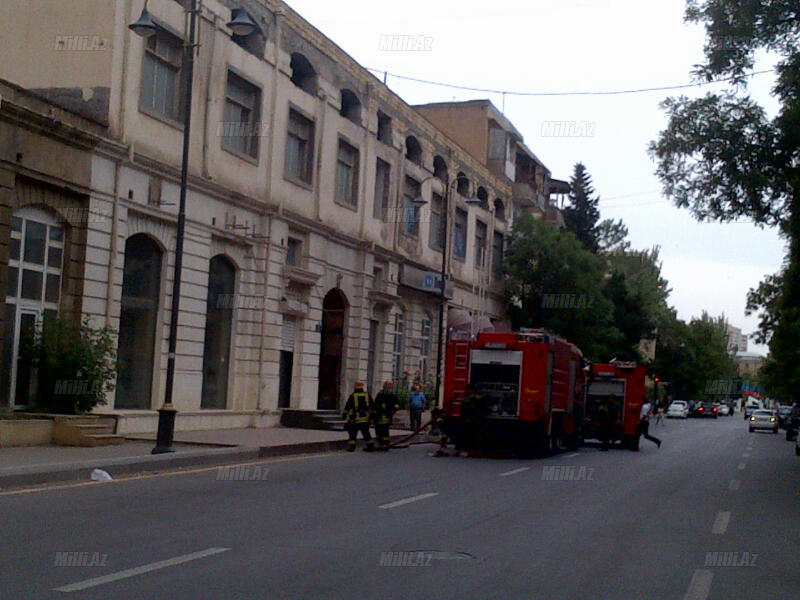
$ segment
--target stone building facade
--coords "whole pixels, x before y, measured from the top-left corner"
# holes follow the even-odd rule
[[[273,425],[283,408],[338,409],[357,378],[367,380],[373,392],[385,378],[416,378],[430,382],[436,373],[443,210],[448,209],[447,326],[475,331],[501,325],[505,309],[498,269],[515,210],[513,181],[466,151],[282,2],[262,0],[207,0],[201,4],[192,90],[191,142],[174,401],[180,429]],[[95,410],[117,414],[119,432],[153,431],[164,394],[183,132],[181,102],[185,65],[181,57],[187,0],[150,0],[146,7],[160,30],[153,38],[140,38],[127,27],[140,16],[144,0],[8,0],[0,5],[2,67],[0,76],[0,294],[6,301],[0,326],[4,342],[0,405],[25,406],[33,381],[19,357],[19,337],[54,313],[89,316],[94,324],[112,326],[118,333],[121,370],[106,405]],[[248,37],[235,36],[226,23],[242,9],[261,29]],[[34,28],[42,32],[34,40],[23,36]]]

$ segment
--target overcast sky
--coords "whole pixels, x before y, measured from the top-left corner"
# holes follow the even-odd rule
[[[494,90],[542,92],[629,90],[691,83],[691,67],[703,60],[704,29],[683,23],[685,0],[611,0],[437,1],[407,0],[403,3],[357,0],[335,3],[328,0],[289,0],[291,6],[365,67],[431,81]],[[706,310],[716,316],[724,312],[731,323],[749,333],[756,328],[758,318],[744,316],[746,293],[766,275],[778,271],[786,246],[775,230],[761,229],[748,222],[728,224],[698,223],[686,209],[678,209],[662,196],[646,146],[667,123],[658,103],[670,95],[699,95],[726,87],[718,84],[670,92],[663,91],[611,96],[524,97],[465,91],[401,80],[389,75],[387,85],[410,104],[488,98],[512,121],[530,147],[558,179],[569,179],[575,162],[585,163],[600,197],[601,218],[624,219],[634,248],[661,247],[662,271],[673,289],[668,301],[686,321]],[[379,46],[384,35],[411,35],[431,38],[419,51],[385,51]],[[748,91],[772,113],[777,105],[769,94],[773,77],[769,74],[753,76]],[[593,136],[557,138],[547,134],[548,121],[575,121]],[[770,69],[774,62],[764,56],[755,69]],[[749,350],[767,353],[751,341]]]

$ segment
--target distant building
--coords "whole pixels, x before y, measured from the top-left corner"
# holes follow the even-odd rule
[[[732,354],[747,352],[748,344],[748,338],[747,334],[743,334],[741,329],[729,324],[727,326],[727,348],[729,353]]]
[[[755,353],[749,352],[738,352],[735,358],[737,365],[738,375],[744,377],[748,376],[753,377],[757,376],[764,362],[764,357]]]

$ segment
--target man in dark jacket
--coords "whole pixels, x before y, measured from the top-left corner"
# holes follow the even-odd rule
[[[364,451],[370,451],[374,450],[374,443],[370,431],[370,422],[372,418],[373,410],[373,402],[366,390],[363,382],[357,381],[354,386],[354,390],[347,400],[344,409],[343,416],[346,420],[346,429],[349,435],[347,450],[351,452],[355,450],[357,443],[357,438],[358,432],[361,432],[366,444]]]
[[[399,403],[397,397],[392,391],[393,383],[391,380],[386,380],[381,391],[376,396],[374,404],[375,426],[376,436],[378,443],[378,450],[386,451],[389,449],[390,437],[389,433],[394,414],[399,408]]]

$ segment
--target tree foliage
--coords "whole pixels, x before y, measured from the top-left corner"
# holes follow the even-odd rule
[[[613,325],[613,306],[604,293],[604,264],[598,257],[585,249],[573,235],[556,229],[542,221],[525,214],[516,221],[504,258],[504,269],[507,276],[506,287],[510,318],[514,327],[541,327],[554,331],[579,346],[586,355],[603,361],[619,341],[619,333]]]
[[[684,97],[667,99],[662,105],[669,117],[668,126],[649,147],[665,192],[679,207],[688,207],[698,219],[725,221],[746,217],[761,225],[777,226],[790,243],[785,271],[767,279],[748,295],[748,311],[763,310],[760,335],[770,339],[770,355],[763,373],[774,384],[781,384],[789,399],[800,400],[800,366],[796,341],[800,332],[800,5],[794,0],[688,0],[686,21],[704,24],[706,29],[705,62],[696,66],[695,75],[705,81],[727,77],[737,89],[693,99]],[[777,114],[771,119],[762,107],[743,92],[758,51],[766,51],[777,57],[776,81],[771,92],[780,104]]]
[[[57,317],[35,332],[33,337],[25,341],[25,352],[30,356],[33,366],[37,368],[37,392],[34,402],[38,409],[61,414],[77,414],[91,411],[95,406],[105,404],[105,393],[114,389],[113,382],[116,375],[116,338],[114,330],[107,327],[100,328],[92,327],[87,316],[80,325],[61,317]]]
[[[580,162],[575,164],[570,182],[569,205],[562,210],[567,230],[573,233],[585,248],[591,252],[596,252],[599,246],[597,225],[600,215],[598,207],[599,199],[595,194],[592,179],[585,166]]]

